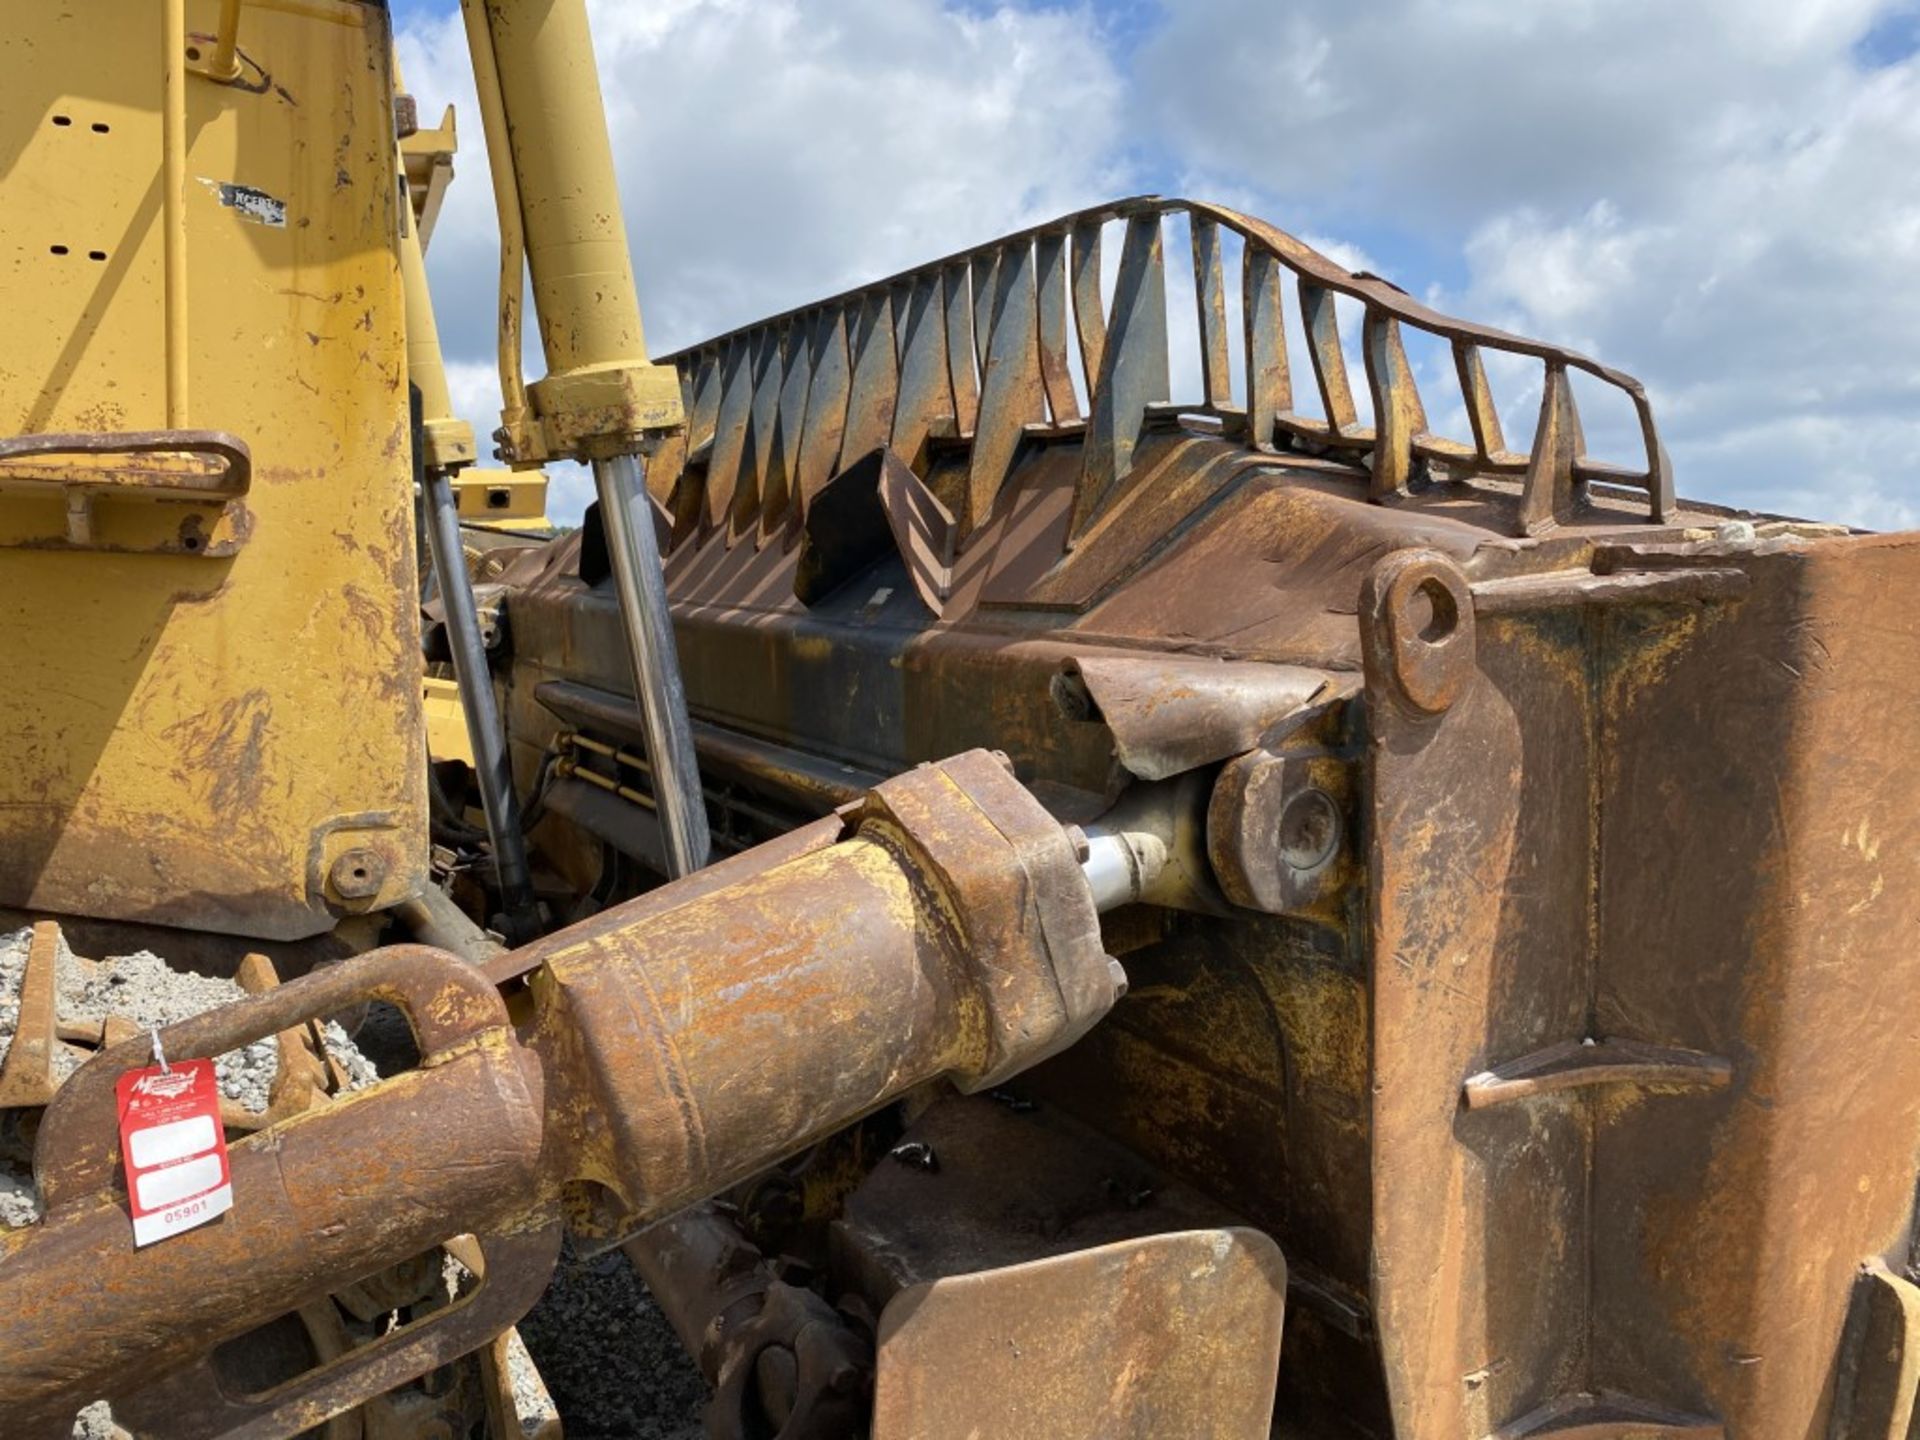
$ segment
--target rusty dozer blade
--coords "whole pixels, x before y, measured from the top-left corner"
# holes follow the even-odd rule
[[[546,1286],[564,1221],[587,1246],[605,1245],[800,1148],[930,1079],[984,1088],[1070,1043],[1109,1009],[1125,980],[1102,948],[1095,904],[1073,840],[995,756],[976,751],[887,781],[846,812],[500,958],[491,975],[425,946],[380,950],[163,1030],[167,1054],[213,1055],[372,998],[396,1004],[414,1028],[421,1066],[233,1143],[234,1210],[216,1223],[136,1251],[119,1174],[112,1099],[115,1078],[149,1058],[144,1039],[118,1044],[84,1066],[49,1106],[35,1156],[45,1220],[0,1239],[0,1400],[13,1435],[61,1434],[77,1408],[105,1395],[152,1437],[291,1436],[494,1338],[518,1319]],[[376,1271],[472,1235],[483,1271],[472,1295],[260,1396],[228,1393],[208,1357],[221,1344]],[[532,1017],[516,1032],[495,982],[526,977]]]

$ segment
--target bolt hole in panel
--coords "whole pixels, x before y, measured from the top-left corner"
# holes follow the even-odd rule
[[[85,7],[16,6],[13,43],[0,48],[0,167],[8,176],[0,244],[22,254],[70,252],[17,294],[0,389],[0,441],[54,435],[94,437],[185,428],[229,436],[252,454],[251,487],[204,503],[113,495],[69,511],[60,467],[100,462],[35,455],[34,476],[0,475],[0,663],[15,680],[0,698],[0,754],[35,758],[0,777],[0,904],[292,939],[331,928],[343,908],[325,882],[337,855],[363,847],[384,856],[382,893],[354,909],[418,890],[426,859],[406,388],[385,9],[334,0],[246,7],[246,47],[275,77],[261,94],[189,77],[186,101],[187,415],[169,420],[164,368],[161,74],[151,0],[103,0]],[[279,226],[227,197],[259,193],[285,209]],[[218,0],[188,0],[189,29],[215,29]],[[76,134],[115,141],[75,149]]]

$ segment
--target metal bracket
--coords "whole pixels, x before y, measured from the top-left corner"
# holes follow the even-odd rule
[[[251,518],[241,499],[250,490],[251,456],[246,443],[228,433],[208,430],[162,430],[113,433],[51,433],[0,439],[0,547],[91,550],[220,558],[234,555],[250,533]]]

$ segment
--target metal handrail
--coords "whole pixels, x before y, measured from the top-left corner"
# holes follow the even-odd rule
[[[1126,483],[1141,434],[1162,413],[1212,415],[1224,434],[1262,452],[1298,448],[1346,459],[1369,471],[1369,496],[1381,502],[1408,495],[1430,477],[1515,476],[1522,480],[1515,529],[1532,535],[1574,516],[1585,486],[1596,481],[1644,491],[1655,524],[1673,511],[1673,477],[1641,382],[1575,351],[1435,313],[1379,277],[1350,271],[1283,230],[1205,201],[1143,196],[1087,209],[718,336],[665,358],[679,367],[690,421],[685,454],[707,457],[699,494],[682,496],[682,527],[743,533],[795,527],[827,479],[880,445],[912,460],[932,436],[971,439],[967,479],[954,514],[963,540],[989,515],[1025,435],[1036,427],[1086,436],[1067,543],[1079,538]],[[1203,396],[1171,405],[1163,230],[1173,215],[1187,217],[1195,277]],[[1629,398],[1645,449],[1644,467],[1614,467],[1589,458],[1568,376],[1578,370]],[[1531,448],[1509,449],[1487,380],[1485,351],[1521,356],[1542,365],[1541,401]],[[1449,345],[1468,434],[1454,438],[1434,430],[1405,351],[1404,329],[1432,335]],[[1285,276],[1295,282],[1321,416],[1295,410],[1281,288]],[[1245,404],[1233,401],[1222,232],[1240,237]],[[1362,356],[1375,423],[1361,425],[1334,302],[1341,295],[1362,307]],[[1101,232],[1112,221],[1125,226],[1113,295],[1102,297]],[[1086,414],[1074,389],[1070,344],[1088,385]]]

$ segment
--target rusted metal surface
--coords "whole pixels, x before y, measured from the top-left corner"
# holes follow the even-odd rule
[[[1150,1236],[998,1270],[934,1280],[896,1295],[881,1317],[873,1440],[959,1440],[978,1435],[1043,1435],[1079,1440],[1150,1436],[1262,1440],[1270,1431],[1286,1289],[1286,1265],[1271,1238],[1252,1230],[1204,1230]]]
[[[1556,1044],[1467,1078],[1463,1085],[1462,1101],[1470,1111],[1530,1099],[1559,1091],[1605,1085],[1622,1085],[1676,1089],[1719,1089],[1731,1083],[1732,1065],[1727,1058],[1673,1046],[1652,1045],[1623,1039],[1588,1038]]]
[[[733,1223],[709,1207],[699,1207],[649,1228],[622,1247],[715,1391],[706,1420],[711,1440],[839,1440],[865,1431],[873,1371],[872,1340],[810,1290],[786,1282]]]
[[[1322,915],[1336,910],[1362,875],[1349,820],[1354,796],[1352,768],[1336,737],[1329,743],[1310,733],[1291,737],[1283,748],[1256,747],[1223,765],[1208,800],[1207,855],[1223,893],[1236,904],[1276,914]]]
[[[167,1028],[165,1041],[174,1055],[213,1055],[372,995],[400,1004],[413,1021],[427,1066],[233,1144],[231,1158],[235,1194],[250,1197],[219,1223],[136,1252],[119,1187],[112,1090],[118,1074],[151,1058],[144,1038],[104,1052],[61,1088],[40,1128],[35,1167],[46,1218],[0,1240],[7,1360],[0,1391],[22,1418],[67,1415],[103,1393],[139,1409],[148,1386],[163,1387],[150,1406],[179,1435],[219,1435],[245,1421],[288,1434],[474,1347],[516,1320],[543,1288],[558,1230],[528,1223],[526,1209],[538,1190],[541,1135],[537,1076],[524,1073],[499,996],[469,967],[431,952],[404,948],[378,953]],[[480,1233],[494,1272],[472,1304],[362,1350],[261,1402],[183,1378],[206,1349],[459,1233]]]
[[[44,921],[34,925],[18,999],[19,1009],[15,1029],[4,1064],[0,1064],[0,1109],[45,1106],[58,1090],[60,1070],[78,1062],[80,1055],[70,1053],[62,1064],[62,1041],[57,1028],[56,953],[60,930],[54,922]]]
[[[508,1329],[534,1302],[544,1288],[558,1250],[558,1226],[489,1238],[483,1245],[484,1273],[477,1293],[350,1351],[261,1396],[224,1383],[214,1364],[204,1361],[171,1370],[164,1378],[141,1390],[114,1393],[115,1414],[125,1414],[139,1433],[160,1440],[197,1440],[205,1436],[276,1437],[293,1435],[375,1400],[407,1381],[475,1351]]]
[[[726,406],[725,354],[768,328],[752,327],[679,356],[694,401],[667,569],[693,711],[711,741],[755,746],[756,795],[817,814],[834,802],[802,776],[894,772],[970,745],[998,748],[1057,815],[1080,824],[1139,805],[1152,785],[1190,785],[1200,819],[1167,863],[1185,888],[1105,917],[1134,985],[1109,1020],[1031,1076],[1033,1090],[1271,1234],[1330,1304],[1290,1306],[1281,1409],[1291,1425],[1380,1436],[1803,1436],[1829,1424],[1857,1267],[1876,1256],[1894,1270],[1912,1217],[1920,1095],[1890,997],[1910,986],[1916,770],[1888,717],[1920,673],[1920,622],[1887,599],[1912,585],[1916,544],[1676,501],[1641,390],[1562,351],[1439,318],[1375,280],[1341,274],[1261,226],[1195,204],[1173,221],[1153,203],[1092,211],[767,323],[821,325],[824,392],[768,417],[805,472],[772,539],[751,544],[695,520],[724,441],[735,498],[760,454],[753,407]],[[627,706],[609,610],[562,542],[505,573],[515,636],[516,735],[527,775],[566,729],[613,737]],[[841,453],[863,306],[883,289],[893,297],[896,446],[878,471],[910,474],[960,530],[946,577],[877,520],[877,475],[859,477],[860,542],[804,584],[808,508],[869,452]],[[1209,666],[1262,688],[1305,671],[1323,687],[1246,723],[1128,728]],[[1639,417],[1642,454],[1618,472],[1584,455],[1570,372],[1617,388]],[[1195,393],[1170,397],[1159,298],[1184,238],[1201,307]],[[1528,455],[1510,448],[1486,378],[1494,348],[1539,362],[1543,397]],[[1443,444],[1429,420],[1455,409],[1413,362],[1416,331],[1450,351],[1469,435]],[[1137,711],[1061,681],[1091,662],[1140,676]],[[1224,381],[1218,330],[1239,308],[1249,369]],[[1345,371],[1338,322],[1358,318],[1367,389]],[[1305,363],[1288,356],[1286,288],[1300,291]],[[1061,341],[1079,348],[1072,405],[1054,384]],[[1121,278],[1108,292],[1094,243],[1106,226]],[[593,692],[597,714],[534,700]]]
[[[1091,706],[1079,717],[1101,721],[1112,732],[1117,760],[1131,775],[1144,780],[1161,780],[1253,748],[1265,735],[1329,687],[1326,673],[1293,667],[1171,656],[1088,656],[1068,662],[1062,673],[1070,684],[1061,697],[1070,706],[1076,698],[1073,680]]]
[[[11,481],[84,484],[131,489],[184,500],[199,495],[226,497],[246,494],[251,484],[252,456],[245,442],[225,432],[208,430],[155,430],[100,433],[36,434],[0,440],[0,475]],[[119,464],[91,465],[87,462],[115,458]],[[48,457],[61,457],[61,463],[52,463]]]
[[[908,575],[929,613],[939,614],[950,591],[957,532],[953,514],[894,451],[881,446],[846,468],[820,489],[804,523],[803,547],[795,574],[795,594],[805,602],[825,596],[890,551],[908,558]]]
[[[738,1306],[746,1315],[755,1312],[776,1277],[762,1254],[726,1216],[703,1204],[665,1220],[623,1243],[622,1247],[688,1351],[712,1381],[721,1365],[719,1349],[744,1315],[733,1314]]]
[[[527,1440],[562,1440],[564,1432],[558,1409],[535,1370],[517,1331],[511,1330],[495,1338],[482,1353],[481,1364],[490,1433]]]
[[[1374,1289],[1398,1424],[1419,1435],[1639,1434],[1660,1414],[1665,1434],[1800,1435],[1823,1424],[1855,1267],[1904,1235],[1911,1218],[1916,1090],[1911,1051],[1870,996],[1919,978],[1883,938],[1906,924],[1911,890],[1891,875],[1916,814],[1912,766],[1857,739],[1867,716],[1911,681],[1912,627],[1870,631],[1847,620],[1905,581],[1917,557],[1912,540],[1815,541],[1745,558],[1748,597],[1737,605],[1667,595],[1660,610],[1596,611],[1575,626],[1536,612],[1481,623],[1475,663],[1437,708],[1420,661],[1384,641],[1371,651],[1374,914]],[[1582,1395],[1603,1394],[1622,1416],[1581,1431]],[[1738,557],[1727,546],[1693,550],[1690,562],[1713,567]]]
[[[252,522],[243,502],[252,480],[250,447],[233,435],[211,430],[158,430],[103,433],[30,434],[0,441],[0,546],[159,553],[216,558],[232,556],[245,541]]]
[[[574,1080],[556,1099],[556,1138],[575,1148],[563,1168],[596,1184],[570,1219],[577,1233],[615,1241],[652,1215],[671,1212],[836,1129],[909,1086],[940,1077],[977,1089],[1070,1043],[1111,1006],[1119,980],[1101,945],[1092,899],[1067,835],[993,757],[976,752],[884,782],[842,822],[847,839],[757,868],[742,867],[675,906],[644,899],[535,946],[533,1046]]]
[[[520,1343],[511,1331],[489,1346],[487,1354],[439,1367],[412,1385],[370,1399],[326,1423],[325,1440],[426,1440],[467,1430],[497,1412],[494,1434],[532,1436],[541,1381],[521,1346],[511,1386],[504,1383],[501,1355]],[[63,1080],[102,1046],[146,1035],[144,1028],[113,1012],[101,1020],[80,1020],[61,1014],[52,988],[59,966],[90,986],[111,978],[113,964],[60,953],[64,938],[54,921],[36,925],[21,994],[35,998],[25,1023],[16,1026],[9,1055],[18,1076],[38,1083],[9,1085],[0,1070],[0,1108],[28,1107],[27,1135]],[[298,1307],[298,1327],[314,1360],[328,1364],[379,1338],[397,1310],[416,1318],[450,1303],[438,1250],[335,1291],[332,1297]],[[199,1433],[198,1426],[236,1422],[212,1419],[205,1396],[268,1390],[285,1378],[286,1324],[283,1319],[274,1338],[252,1333],[220,1346],[210,1367],[195,1365],[191,1381],[174,1380],[122,1402],[117,1418],[147,1437]],[[229,1097],[221,1100],[221,1121],[230,1136],[247,1135],[324,1105],[350,1088],[345,1068],[327,1051],[317,1020],[276,1033],[277,1066],[259,1111]],[[248,994],[261,994],[281,984],[272,960],[250,952],[240,960],[233,979]],[[44,1015],[70,1056],[57,1061],[36,1041]],[[470,1241],[448,1242],[475,1275],[486,1267]],[[185,1421],[174,1414],[173,1385],[184,1384],[191,1400]],[[557,1438],[556,1420],[546,1440]]]
[[[1703,568],[1667,573],[1525,575],[1482,582],[1471,587],[1475,613],[1481,615],[1606,604],[1705,601],[1737,598],[1747,592],[1748,578],[1741,570]]]
[[[46,1219],[0,1238],[0,1400],[32,1435],[104,1393],[153,1436],[293,1435],[489,1341],[518,1319],[546,1285],[564,1216],[585,1243],[607,1243],[763,1167],[930,1079],[984,1088],[1067,1044],[1106,1012],[1124,981],[1103,949],[1092,896],[1067,833],[991,755],[975,752],[889,780],[840,817],[490,963],[499,980],[530,973],[533,1009],[523,1044],[489,973],[441,952],[402,945],[316,972],[163,1031],[169,1054],[213,1055],[372,998],[398,1004],[411,1022],[422,1065],[234,1142],[235,1209],[218,1223],[136,1252],[127,1223],[111,1117],[114,1079],[150,1056],[144,1037],[105,1050],[58,1091],[40,1128],[34,1165]],[[225,1385],[208,1349],[469,1234],[478,1289],[447,1307],[348,1351],[259,1396]],[[850,1397],[814,1300],[774,1289],[724,1389],[778,1347],[794,1354],[807,1394],[824,1405]]]
[[[450,1294],[446,1277],[449,1259],[479,1278],[488,1264],[469,1236],[459,1238],[299,1310],[267,1331],[249,1334],[218,1348],[211,1357],[115,1405],[115,1418],[141,1437],[184,1440],[209,1434],[282,1433],[292,1420],[250,1400],[293,1379],[285,1352],[293,1329],[302,1338],[297,1350],[337,1373],[346,1370],[356,1350],[381,1341],[399,1322],[411,1327],[470,1303],[466,1289]],[[558,1425],[537,1375],[519,1345],[516,1331],[508,1330],[477,1352],[458,1356],[455,1336],[474,1333],[492,1322],[471,1308],[442,1333],[439,1345],[448,1361],[421,1375],[414,1383],[369,1396],[318,1426],[322,1440],[439,1440],[490,1425],[489,1433],[535,1440],[558,1440]],[[309,1394],[305,1408],[312,1412],[323,1406],[319,1396]],[[509,1377],[501,1367],[513,1363],[519,1373]],[[507,1258],[496,1248],[495,1264]]]
[[[1844,1349],[1835,1384],[1835,1404],[1829,1433],[1830,1440],[1903,1440],[1911,1434],[1920,1387],[1920,1289],[1909,1274],[1897,1273],[1877,1257],[1865,1261],[1856,1280]]]
[[[1920,772],[1898,725],[1920,672],[1920,621],[1896,603],[1920,570],[1920,545],[1679,503],[1642,388],[1573,352],[1442,317],[1259,222],[1200,202],[1137,200],[1083,212],[702,344],[674,359],[689,432],[663,442],[648,479],[711,806],[733,838],[827,817],[454,979],[450,959],[402,953],[429,1067],[238,1142],[235,1177],[274,1203],[140,1256],[128,1252],[96,1115],[123,1046],[88,1065],[41,1132],[48,1222],[0,1242],[0,1397],[30,1424],[106,1387],[161,1423],[276,1434],[495,1334],[542,1279],[558,1221],[601,1246],[932,1081],[986,1089],[1043,1055],[1022,1091],[1179,1190],[1277,1239],[1294,1278],[1278,1401],[1286,1426],[1423,1440],[1894,1438],[1912,1427],[1911,1278],[1920,1064],[1910,1043]],[[846,1205],[831,1285],[889,1300],[880,1424],[930,1433],[1018,1404],[1000,1430],[1121,1434],[1154,1404],[1153,1434],[1181,1433],[1232,1399],[1231,1433],[1265,1433],[1274,1367],[1217,1368],[1231,1320],[1175,1237],[1032,1263],[1008,1238],[1092,1244],[1116,1206],[1018,1215],[1043,1164],[1009,1147],[998,1195],[931,1205],[963,1160],[920,1091],[906,1145]],[[554,774],[644,814],[655,797],[604,537],[589,529],[499,567],[513,643],[502,685],[518,781]],[[225,1394],[199,1349],[470,1230],[486,1235],[478,1303],[354,1353],[264,1400]],[[1104,842],[1147,816],[1164,854],[1101,926],[1066,821]],[[1625,397],[1639,434],[1629,465],[1587,454],[1574,375]],[[1183,249],[1194,269],[1195,393],[1173,396],[1167,266]],[[305,1023],[358,969],[270,990],[234,1013],[267,1033]],[[1488,380],[1490,350],[1537,366],[1528,450],[1511,449]],[[218,1277],[191,1341],[155,1342],[150,1319],[185,1275]],[[795,1356],[823,1301],[765,1287],[763,1348]],[[1279,1345],[1277,1272],[1230,1290],[1261,1346]],[[365,840],[344,836],[313,858],[317,884]],[[899,1237],[952,1262],[912,1277]],[[221,1039],[231,1017],[171,1038],[186,1049]],[[106,1322],[81,1279],[106,1266]],[[1421,370],[1419,336],[1451,366]]]
[[[832,1270],[837,1282],[877,1314],[904,1289],[952,1276],[995,1270],[1167,1232],[1245,1228],[1245,1217],[1045,1100],[1036,1101],[1029,1082],[1044,1070],[990,1096],[948,1097],[934,1104],[906,1130],[895,1163],[880,1164],[860,1183],[832,1228]],[[1365,1303],[1310,1267],[1288,1264],[1288,1310],[1345,1333],[1364,1333]],[[1289,1405],[1278,1416],[1301,1424],[1300,1435],[1326,1435],[1327,1425]],[[1081,1352],[1050,1344],[1044,1355],[1063,1368],[1082,1364]],[[922,1163],[906,1163],[909,1148]]]
[[[222,1100],[222,1126],[244,1132],[265,1128],[326,1103],[330,1096],[347,1088],[347,1078],[341,1066],[328,1055],[318,1020],[309,1020],[276,1032],[276,1071],[269,1088],[267,1109],[256,1113],[235,1102]],[[265,993],[281,983],[272,962],[264,955],[252,952],[243,959],[234,979],[249,994]]]
[[[769,1440],[831,1440],[862,1433],[869,1410],[872,1379],[871,1344],[810,1289],[777,1281],[767,1291],[760,1309],[735,1332],[716,1376],[716,1392],[709,1420],[709,1432],[717,1440],[753,1440],[765,1434],[767,1420],[776,1426]]]
[[[1245,1219],[1051,1104],[1036,1102],[1024,1082],[992,1094],[942,1097],[905,1128],[891,1162],[874,1167],[848,1198],[832,1226],[833,1264],[842,1284],[877,1315],[902,1290],[948,1276],[1006,1267],[1169,1231],[1243,1227]]]

